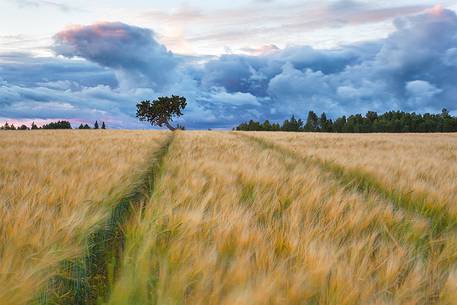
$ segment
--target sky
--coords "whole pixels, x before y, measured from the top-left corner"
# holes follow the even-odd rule
[[[354,0],[280,0],[185,1],[107,0],[0,0],[0,120],[18,124],[36,122],[40,124],[57,120],[69,120],[74,125],[104,120],[109,127],[134,129],[150,127],[134,118],[136,102],[173,94],[186,96],[188,104],[183,117],[175,121],[192,129],[231,128],[248,119],[280,121],[293,115],[305,118],[308,111],[325,112],[331,117],[374,111],[382,112],[393,110],[424,112],[439,112],[443,107],[457,115],[457,0],[429,1],[398,0],[394,1]]]

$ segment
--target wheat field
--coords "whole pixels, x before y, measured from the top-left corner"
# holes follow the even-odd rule
[[[413,192],[419,196],[426,197],[434,206],[438,205],[457,218],[457,183],[457,137],[449,134],[417,134],[363,135],[313,134],[305,136],[279,133],[272,136],[266,133],[260,134],[265,138],[272,139],[276,143],[284,146],[304,156],[309,156],[325,160],[331,160],[346,168],[365,172],[373,176],[382,184],[390,188],[394,188],[406,192]]]
[[[96,300],[66,301],[60,304],[103,304],[108,305],[171,304],[313,304],[353,305],[360,304],[457,304],[457,239],[456,178],[457,138],[450,134],[430,135],[338,135],[294,133],[258,133],[182,131],[171,133],[147,132],[89,132],[0,133],[0,141],[6,149],[0,153],[1,201],[0,304],[29,304],[59,270],[59,262],[82,257],[88,234],[107,219],[123,196],[141,179],[139,173],[151,163],[156,164],[147,188],[147,194],[134,199],[138,204],[122,226],[122,252],[107,285],[110,291]],[[153,154],[162,150],[160,157]]]
[[[25,304],[34,299],[49,280],[59,272],[61,262],[83,255],[87,235],[109,215],[113,205],[127,192],[135,182],[142,169],[150,159],[152,152],[162,144],[165,133],[100,131],[96,132],[58,131],[35,131],[33,132],[0,132],[0,214],[0,304]]]

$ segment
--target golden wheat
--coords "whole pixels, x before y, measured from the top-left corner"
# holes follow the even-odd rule
[[[143,198],[126,226],[126,242],[121,263],[107,305],[139,304],[305,304],[324,305],[389,304],[457,304],[457,227],[447,221],[457,216],[454,174],[457,168],[453,163],[457,142],[452,135],[345,135],[266,133],[177,132],[155,177],[151,196]],[[109,215],[113,207],[138,179],[139,169],[149,167],[151,153],[167,143],[165,133],[149,132],[50,132],[0,133],[3,150],[0,154],[0,264],[0,304],[24,304],[34,297],[51,276],[55,275],[61,262],[81,255],[88,234]]]
[[[450,134],[328,134],[290,133],[256,133],[256,135],[275,142],[302,155],[316,157],[323,160],[332,160],[346,168],[364,171],[372,175],[387,187],[398,189],[405,192],[413,192],[427,196],[431,202],[444,208],[457,218],[457,183],[457,136]]]
[[[364,193],[355,187],[344,188],[336,178],[313,162],[300,162],[293,156],[234,134],[224,133],[187,132],[179,134],[164,162],[162,174],[144,212],[134,219],[127,230],[127,246],[120,276],[111,295],[110,305],[127,304],[370,304],[456,304],[455,293],[457,285],[453,262],[457,247],[455,232],[443,232],[435,236],[429,219],[423,215],[399,208],[375,192]]]
[[[25,304],[37,296],[51,277],[55,275],[61,262],[83,254],[85,240],[94,227],[107,217],[116,201],[127,192],[148,160],[153,150],[159,147],[165,134],[156,132],[90,131],[32,131],[28,132],[0,132],[0,304]]]

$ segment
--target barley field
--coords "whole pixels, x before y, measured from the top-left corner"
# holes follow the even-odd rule
[[[0,304],[26,304],[36,297],[52,277],[60,273],[59,267],[63,261],[78,257],[84,253],[87,236],[109,216],[114,205],[131,190],[145,165],[150,162],[153,151],[160,146],[165,137],[163,133],[133,132],[119,132],[36,131],[32,132],[0,132],[0,214]]]
[[[0,205],[0,304],[103,304],[107,305],[172,304],[310,304],[314,305],[399,304],[457,304],[457,164],[457,137],[451,134],[345,135],[302,133],[263,133],[182,131],[171,133],[148,131],[140,132],[89,131],[85,132],[22,132],[0,133]],[[107,219],[119,219],[110,225],[122,228],[113,235],[118,242],[106,242],[107,238],[89,238],[106,224]],[[83,267],[96,271],[74,273],[75,264],[85,257]],[[62,275],[77,277],[74,284],[60,284]],[[120,217],[123,211],[117,207],[128,201],[129,217]],[[87,261],[108,266],[100,269]],[[88,260],[95,252],[97,259]],[[134,190],[141,184],[141,193]]]

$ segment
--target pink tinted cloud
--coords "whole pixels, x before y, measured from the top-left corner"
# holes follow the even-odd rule
[[[87,31],[90,30],[91,35],[92,35],[91,39],[107,39],[111,38],[122,39],[128,36],[127,32],[123,28],[119,27],[112,27],[113,23],[107,22],[99,22],[89,26],[77,25],[72,25],[68,26],[62,31],[56,34],[55,37],[64,41],[70,43],[77,39],[83,31]]]
[[[249,40],[250,48],[258,48],[268,44],[275,44],[283,47],[290,43],[290,36],[296,44],[311,43],[306,33],[316,33],[320,31],[339,30],[346,26],[375,24],[402,16],[423,12],[429,6],[421,4],[389,6],[377,4],[365,4],[353,1],[342,1],[338,6],[328,1],[304,1],[298,4],[283,4],[276,2],[262,3],[262,5],[252,2],[241,7],[211,10],[194,7],[187,5],[177,9],[166,11],[155,10],[141,14],[139,18],[162,33],[161,38],[174,52],[182,53],[189,51],[193,53],[202,53],[202,50],[223,50],[228,46],[233,50],[237,49],[244,53],[242,49]],[[392,29],[386,25],[386,33]],[[338,45],[340,39],[335,39]]]

